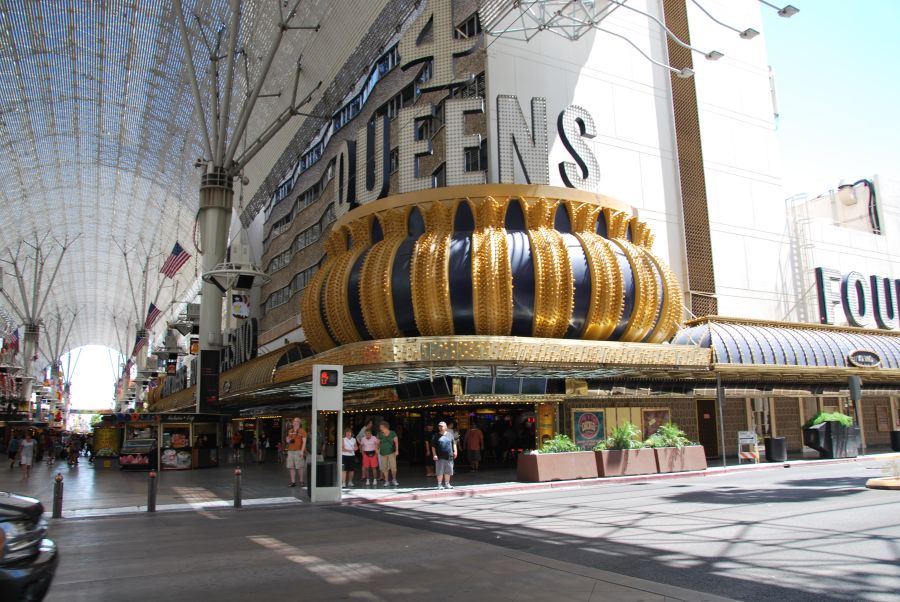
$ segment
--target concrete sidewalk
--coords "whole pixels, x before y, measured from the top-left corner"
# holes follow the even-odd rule
[[[446,497],[474,496],[575,487],[612,486],[618,483],[685,478],[701,476],[707,477],[744,471],[776,470],[788,465],[801,466],[870,460],[890,461],[900,459],[900,453],[883,453],[838,460],[792,459],[785,463],[768,463],[712,467],[702,472],[676,473],[541,483],[524,483],[515,481],[515,472],[510,468],[459,473],[453,480],[455,490],[438,490],[433,479],[424,478],[421,467],[400,467],[400,487],[363,487],[357,478],[355,489],[344,489],[343,504],[380,503]],[[25,480],[19,470],[0,466],[0,491],[9,491],[32,496],[41,500],[48,512],[52,509],[54,476],[63,475],[64,491],[63,516],[67,518],[97,516],[147,511],[148,473],[100,469],[82,459],[76,468],[58,462],[52,466],[41,463],[35,466],[31,478]],[[159,471],[157,479],[157,511],[199,510],[232,506],[234,497],[234,464],[221,467],[188,471]],[[299,504],[307,503],[306,491],[298,487],[287,488],[288,474],[283,465],[271,463],[242,465],[242,497],[244,506]]]

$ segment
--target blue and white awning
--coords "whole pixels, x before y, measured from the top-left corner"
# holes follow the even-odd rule
[[[900,333],[814,325],[758,322],[716,317],[709,317],[689,322],[672,340],[672,344],[693,345],[713,349],[713,363],[719,365],[821,367],[840,368],[865,367],[888,369],[900,369]]]

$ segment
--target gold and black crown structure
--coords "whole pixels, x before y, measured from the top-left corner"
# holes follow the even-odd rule
[[[672,337],[681,322],[683,303],[680,285],[669,267],[651,252],[653,237],[647,226],[632,215],[625,205],[607,197],[567,188],[529,185],[494,184],[440,188],[392,196],[357,208],[337,220],[325,244],[326,258],[305,290],[301,302],[301,320],[310,345],[318,352],[356,341],[423,336],[486,335],[660,343]]]

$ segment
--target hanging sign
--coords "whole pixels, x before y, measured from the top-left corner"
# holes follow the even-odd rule
[[[249,296],[248,294],[232,294],[232,305],[231,303],[232,311],[232,316],[238,319],[246,319],[250,317]]]

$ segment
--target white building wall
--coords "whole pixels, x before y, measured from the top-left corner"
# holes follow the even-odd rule
[[[694,53],[695,76],[706,182],[719,315],[782,320],[794,294],[790,274],[785,272],[788,231],[779,177],[779,157],[764,35],[744,41],[737,33],[714,22],[693,3],[687,2],[692,44],[705,51],[715,49],[725,53],[724,58],[710,62],[701,55]],[[705,0],[702,6],[719,20],[741,30],[748,28],[763,32],[760,4],[753,0]]]
[[[563,109],[572,104],[584,107],[593,117],[598,135],[587,143],[597,158],[601,172],[598,192],[632,205],[656,236],[654,252],[668,262],[680,277],[684,274],[680,259],[683,246],[670,91],[667,71],[654,65],[623,40],[599,31],[591,31],[575,42],[546,31],[525,42],[513,39],[488,37],[486,80],[489,148],[491,153],[489,181],[497,183],[496,95],[516,95],[526,117],[530,122],[530,102],[533,97],[545,97],[547,101],[548,139],[550,148],[549,175],[551,185],[563,186],[558,167],[560,161],[573,161],[556,132],[556,118]],[[662,30],[645,16],[620,8],[603,21],[602,27],[626,36],[656,60],[663,61],[665,52]],[[660,17],[658,2],[637,0],[628,4]]]
[[[602,169],[599,192],[631,204],[657,235],[654,251],[668,262],[684,283],[684,251],[679,180],[676,162],[669,72],[646,59],[623,40],[596,30],[574,43],[545,31],[527,43],[489,38],[487,80],[489,103],[489,137],[496,132],[495,100],[497,94],[516,94],[526,116],[531,96],[547,97],[549,122],[568,104],[580,104],[593,115],[599,134],[590,143]],[[718,61],[707,61],[702,54],[693,54],[720,314],[781,320],[793,294],[792,281],[781,268],[787,256],[787,227],[778,173],[779,161],[764,36],[749,41],[715,23],[688,1],[692,45],[706,51],[717,49],[726,56]],[[602,23],[603,28],[627,36],[655,61],[666,62],[664,30],[645,15],[619,8]],[[706,1],[703,6],[722,21],[763,31],[759,3],[753,0]],[[551,126],[550,184],[562,185],[556,165],[569,157]],[[660,1],[646,0],[627,3],[662,20]],[[496,144],[491,145],[491,181],[496,181]]]

